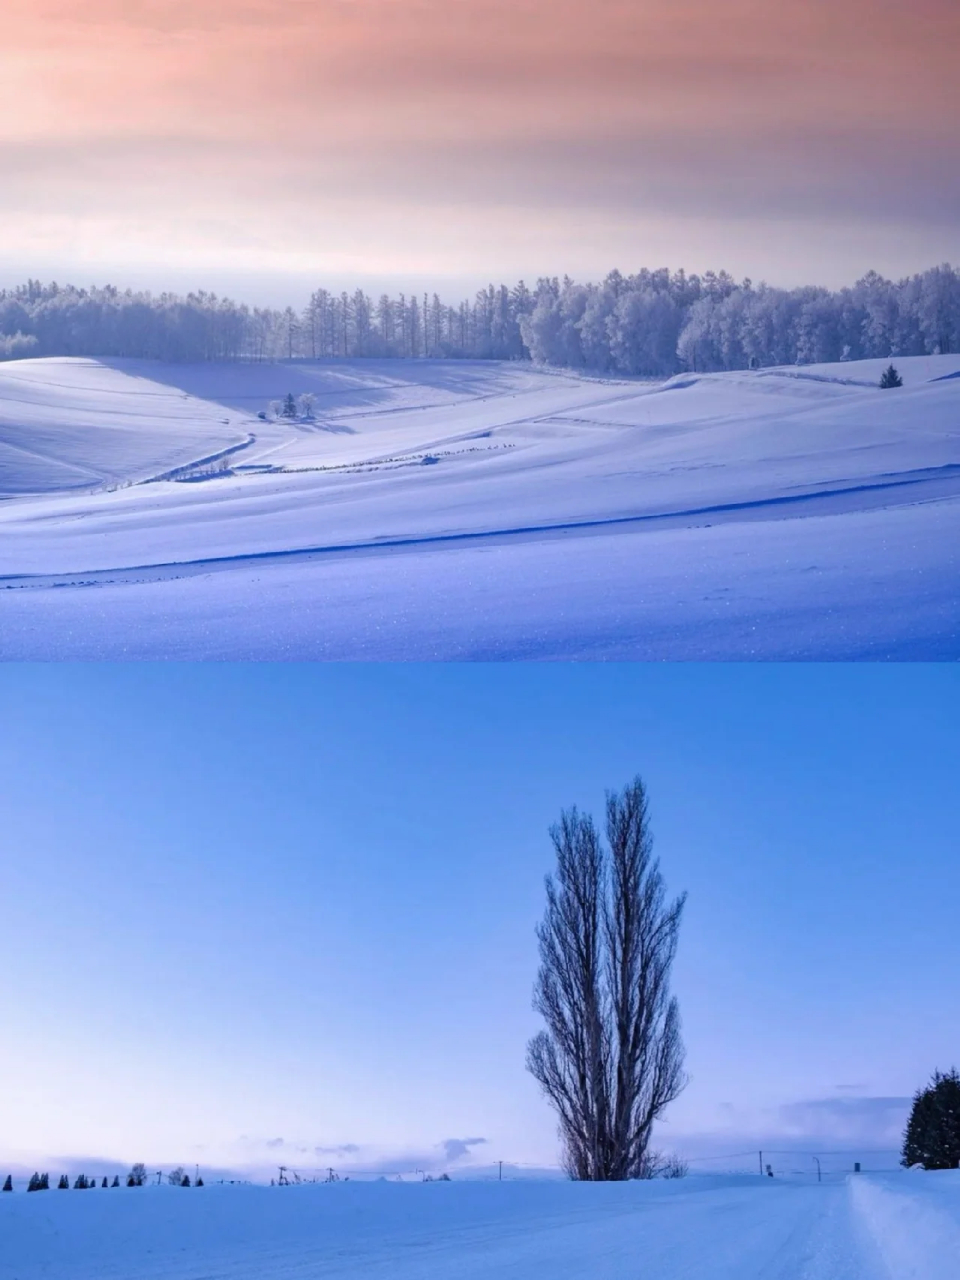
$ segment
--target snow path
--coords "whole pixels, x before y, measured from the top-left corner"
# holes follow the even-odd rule
[[[803,1184],[746,1177],[694,1177],[677,1184],[460,1183],[423,1185],[383,1183],[291,1188],[236,1187],[117,1189],[95,1195],[16,1194],[0,1200],[1,1280],[44,1280],[69,1274],[73,1280],[171,1280],[361,1280],[646,1280],[913,1280],[955,1280],[960,1221],[959,1175],[856,1175],[845,1181]]]
[[[874,362],[720,375],[684,375],[659,385],[479,362],[381,361],[278,365],[164,366],[147,362],[21,361],[0,368],[0,492],[17,495],[0,504],[0,657],[417,658],[957,658],[960,654],[960,370],[960,356],[902,359],[905,388],[882,394],[873,384]],[[313,423],[262,422],[253,413],[286,390],[315,392],[319,414]]]

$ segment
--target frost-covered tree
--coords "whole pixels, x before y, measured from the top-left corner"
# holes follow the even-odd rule
[[[605,847],[591,818],[570,809],[550,832],[556,856],[556,874],[546,879],[547,907],[538,932],[540,963],[533,1004],[547,1025],[528,1045],[527,1065],[557,1113],[564,1166],[573,1179],[604,1181],[650,1176],[649,1146],[653,1124],[685,1085],[679,1009],[668,987],[685,897],[667,902],[658,862],[653,855],[646,794],[639,777],[620,793],[607,794]]]
[[[146,1184],[147,1178],[146,1166],[142,1163],[135,1163],[132,1167],[128,1175],[127,1182],[127,1186],[142,1186]]]
[[[943,264],[895,282],[873,271],[839,292],[809,287],[787,290],[735,280],[726,272],[698,274],[644,268],[631,275],[612,270],[599,284],[544,277],[532,291],[525,285],[490,284],[471,298],[450,306],[437,296],[381,295],[376,304],[360,289],[335,295],[323,287],[315,290],[303,311],[249,307],[200,291],[184,296],[122,290],[112,286],[86,288],[35,281],[0,293],[0,360],[49,355],[150,358],[179,361],[206,360],[450,356],[489,359],[526,359],[557,366],[662,375],[678,366],[695,370],[730,369],[875,356],[880,358],[960,350],[960,271]]]
[[[167,1179],[169,1185],[176,1186],[180,1186],[184,1184],[184,1180],[186,1176],[183,1167],[177,1167],[169,1172]]]
[[[952,1169],[960,1167],[960,1078],[955,1068],[946,1073],[935,1072],[929,1085],[916,1093],[904,1137],[901,1163],[907,1166],[919,1165],[926,1169]]]

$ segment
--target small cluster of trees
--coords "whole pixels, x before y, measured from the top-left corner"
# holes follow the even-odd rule
[[[533,361],[555,366],[663,377],[683,369],[712,370],[960,351],[960,272],[945,264],[894,282],[872,271],[850,287],[835,291],[812,286],[788,290],[736,280],[726,272],[698,274],[644,269],[630,276],[614,270],[599,283],[578,283],[569,278],[539,278],[535,287],[491,285],[453,307],[434,294],[369,297],[362,289],[337,294],[316,289],[304,310],[253,308],[200,291],[186,296],[44,284],[34,280],[0,294],[0,360],[45,355],[124,356],[183,361],[349,357],[450,357]]]
[[[314,420],[316,397],[312,392],[306,392],[294,397],[293,392],[288,392],[282,400],[272,400],[269,406],[270,412],[274,418],[296,421],[310,421]],[[261,412],[258,417],[266,418],[268,414]]]
[[[146,1166],[142,1163],[135,1163],[125,1177],[126,1186],[131,1187],[143,1186],[147,1183],[148,1177]],[[168,1182],[172,1185],[188,1187],[192,1185],[203,1186],[203,1179],[198,1175],[194,1184],[181,1166],[168,1173]],[[35,1172],[29,1180],[27,1188],[28,1192],[46,1190],[50,1187],[49,1174]],[[78,1174],[72,1185],[73,1189],[89,1189],[98,1187],[97,1178]],[[114,1175],[112,1182],[104,1175],[100,1184],[102,1188],[121,1186],[120,1175]],[[71,1189],[71,1183],[68,1175],[62,1173],[57,1184],[58,1189]],[[7,1175],[1,1191],[10,1192],[14,1191],[12,1175]]]
[[[907,1167],[918,1166],[928,1170],[960,1169],[960,1078],[955,1068],[946,1073],[935,1072],[929,1084],[916,1093],[904,1137],[901,1163]]]

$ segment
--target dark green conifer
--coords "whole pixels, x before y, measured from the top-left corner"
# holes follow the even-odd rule
[[[901,377],[892,362],[883,373],[881,377],[879,385],[881,389],[887,389],[900,387],[903,385]]]
[[[8,1174],[2,1188],[3,1191],[13,1191],[12,1176]]]
[[[915,1095],[904,1137],[901,1163],[906,1166],[918,1165],[928,1170],[952,1169],[960,1167],[960,1078],[955,1068],[946,1073],[936,1071],[929,1085]]]

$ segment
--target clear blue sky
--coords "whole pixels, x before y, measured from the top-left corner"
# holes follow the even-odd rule
[[[570,803],[600,814],[604,791],[641,772],[650,790],[658,854],[670,889],[690,892],[676,973],[692,1079],[660,1139],[696,1155],[757,1143],[883,1146],[895,1129],[897,1104],[935,1068],[960,1062],[960,857],[960,672],[949,666],[677,666],[215,666],[11,667],[0,670],[0,787],[2,826],[0,1017],[8,1071],[0,1099],[0,1160],[81,1155],[232,1165],[446,1162],[445,1140],[479,1138],[474,1158],[553,1163],[554,1121],[523,1069],[525,1041],[538,1025],[529,1007],[544,875],[552,863],[547,828]]]

